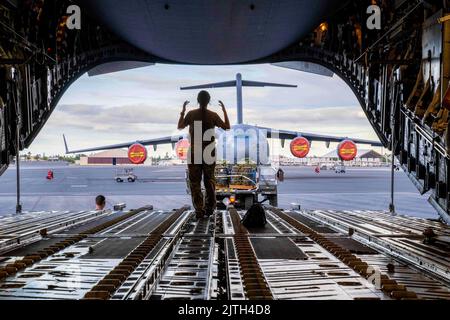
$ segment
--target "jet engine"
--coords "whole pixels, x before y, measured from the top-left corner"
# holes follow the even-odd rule
[[[302,137],[298,137],[293,140],[292,141],[290,145],[290,150],[293,156],[297,157],[298,158],[304,158],[309,154],[310,150],[310,143],[306,138]]]
[[[188,153],[190,145],[190,143],[188,139],[183,139],[179,141],[178,141],[175,147],[176,156],[177,156],[179,160],[183,160],[183,161],[187,160]]]
[[[339,158],[343,161],[351,161],[355,159],[357,155],[358,150],[356,145],[353,141],[349,140],[344,140],[339,144],[338,149],[337,148]]]
[[[131,145],[128,150],[128,157],[131,163],[136,164],[136,165],[143,164],[147,159],[147,149],[141,144],[137,143],[132,145]]]

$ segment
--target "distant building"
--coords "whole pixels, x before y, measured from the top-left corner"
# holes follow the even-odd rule
[[[187,162],[182,160],[176,159],[165,159],[158,161],[157,165],[162,166],[167,166],[182,165],[186,165]]]
[[[79,161],[79,165],[85,165],[83,166],[91,165],[95,166],[96,165],[132,165],[128,157],[128,151],[123,149],[116,149],[114,150],[109,150],[96,153],[86,156],[82,156]]]
[[[341,162],[338,155],[337,150],[333,150],[319,157],[309,157],[301,159],[296,158],[292,157],[280,157],[280,165],[307,165],[311,166],[322,165],[327,165],[332,166],[337,164]],[[353,161],[345,162],[345,166],[368,167],[373,167],[384,166],[386,163],[386,159],[384,156],[372,149],[359,149],[356,157]]]
[[[385,163],[385,157],[379,153],[374,150],[370,149],[369,150],[365,149],[359,149],[356,158],[352,161],[346,163],[346,165],[351,166],[360,166],[364,167],[369,166],[379,166]],[[320,157],[320,159],[325,162],[339,162],[340,160],[336,149]]]

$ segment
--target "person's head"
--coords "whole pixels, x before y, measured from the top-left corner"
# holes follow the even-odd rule
[[[96,210],[103,210],[105,208],[106,202],[106,198],[102,195],[98,195],[95,200],[96,204]]]
[[[200,91],[198,95],[197,100],[201,108],[206,108],[210,102],[211,98],[210,94],[206,91],[202,90],[203,91]]]

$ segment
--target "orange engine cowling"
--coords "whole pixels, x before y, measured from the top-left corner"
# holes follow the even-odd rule
[[[353,141],[349,140],[344,140],[339,144],[338,149],[338,155],[341,160],[346,161],[351,161],[355,159],[357,155],[358,150],[356,145]]]
[[[136,164],[136,165],[143,164],[147,159],[147,149],[142,144],[136,143],[129,147],[128,152],[128,157],[131,163]]]
[[[298,137],[291,141],[290,148],[292,155],[298,158],[304,158],[309,154],[310,150],[310,143],[306,138],[302,137]]]
[[[175,147],[175,151],[178,158],[179,159],[184,161],[187,160],[188,152],[190,145],[189,140],[185,139],[179,140]]]

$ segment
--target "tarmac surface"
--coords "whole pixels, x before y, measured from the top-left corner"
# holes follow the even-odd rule
[[[24,211],[35,211],[88,210],[93,208],[94,199],[97,194],[105,194],[109,208],[118,203],[126,203],[129,209],[151,204],[158,209],[174,209],[190,203],[190,196],[186,193],[185,174],[185,166],[155,167],[136,167],[135,174],[139,177],[135,183],[117,183],[114,179],[116,168],[110,166],[100,167],[86,167],[67,165],[60,163],[41,163],[24,163],[21,168],[22,204]],[[333,171],[323,171],[317,175],[312,167],[285,167],[285,181],[279,185],[279,208],[289,208],[293,202],[300,204],[302,209],[371,210],[387,210],[390,202],[390,168],[347,168],[347,174],[337,174]],[[421,196],[403,171],[395,173],[395,202],[397,213],[428,218],[438,218],[437,212],[427,203],[428,195]],[[0,215],[15,213],[16,191],[15,167],[11,166],[0,178]],[[48,169],[54,169],[55,178],[52,182],[45,179]]]

